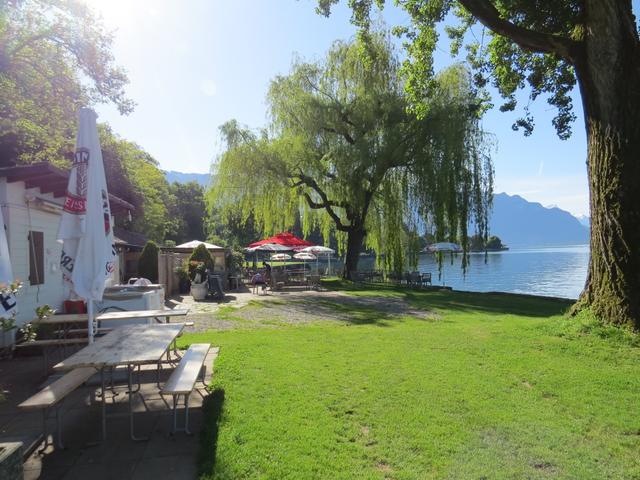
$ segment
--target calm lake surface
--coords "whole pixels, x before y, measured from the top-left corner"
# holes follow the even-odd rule
[[[438,279],[438,265],[435,256],[431,254],[420,255],[419,271],[432,273],[433,284],[450,286],[457,290],[478,291],[476,292],[497,291],[569,298],[578,298],[586,279],[589,255],[589,245],[536,248],[514,248],[508,251],[488,253],[486,260],[484,253],[470,253],[470,264],[464,277],[461,267],[461,255],[453,256],[453,262],[447,253],[443,267],[443,275]],[[371,259],[362,258],[359,269],[363,270],[373,267]]]

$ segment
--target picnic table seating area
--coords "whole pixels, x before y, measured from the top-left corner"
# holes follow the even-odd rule
[[[37,338],[15,344],[17,349],[38,348],[42,350],[43,356],[43,369],[45,373],[49,371],[51,363],[68,356],[88,344],[88,316],[85,312],[81,314],[58,314],[40,318],[34,318],[31,322],[37,329]],[[96,332],[98,336],[109,333],[112,329],[101,326],[100,321],[124,321],[149,318],[158,323],[169,323],[171,318],[178,316],[184,316],[189,311],[184,309],[175,309],[173,310],[121,311],[111,312],[102,312],[95,316],[98,326]],[[193,326],[193,322],[186,322],[184,326]]]
[[[430,272],[418,272],[418,271],[398,273],[390,272],[385,275],[384,272],[372,270],[373,271],[363,271],[351,272],[351,277],[353,281],[367,283],[381,283],[385,282],[407,287],[412,288],[420,288],[432,285],[432,277]]]
[[[189,397],[194,388],[198,378],[205,384],[206,366],[204,363],[207,355],[210,348],[210,344],[192,344],[183,356],[179,364],[161,390],[161,394],[173,395],[173,419],[172,434],[182,431],[190,435],[189,426]],[[185,414],[184,428],[177,429],[177,409],[180,396],[184,396]]]
[[[96,369],[89,367],[74,369],[66,374],[18,405],[19,408],[26,410],[42,410],[42,421],[43,435],[45,442],[41,450],[42,452],[49,446],[49,438],[47,430],[47,422],[51,408],[55,408],[56,430],[57,447],[64,448],[62,440],[62,412],[61,405],[63,400],[71,393],[85,382],[91,377],[96,374]]]
[[[140,392],[140,366],[147,365],[153,370],[153,364],[157,366],[157,385],[160,395],[173,395],[173,426],[170,432],[183,431],[189,435],[189,396],[194,391],[197,380],[201,381],[206,388],[205,378],[207,371],[205,364],[211,346],[207,344],[192,345],[183,355],[170,358],[170,352],[175,346],[175,338],[181,334],[185,324],[147,325],[130,325],[113,329],[109,334],[56,365],[55,370],[65,372],[62,376],[19,404],[18,408],[25,411],[42,411],[42,432],[45,442],[41,452],[51,445],[64,449],[62,438],[62,407],[64,399],[95,375],[99,376],[102,384],[98,395],[93,388],[91,403],[95,403],[96,397],[100,397],[102,405],[102,439],[106,439],[106,397],[109,390],[116,396],[113,375],[110,380],[110,386],[105,380],[106,375],[112,375],[116,366],[125,366],[128,374],[128,386],[126,393],[129,397],[130,435],[132,440],[144,440],[134,435],[132,396]],[[181,395],[184,399],[185,419],[183,428],[177,429],[177,412]],[[161,363],[169,364],[174,370],[161,388],[160,384]],[[46,422],[55,416],[54,442],[49,442],[49,430]],[[131,383],[137,367],[138,385]],[[167,361],[163,359],[166,353]]]

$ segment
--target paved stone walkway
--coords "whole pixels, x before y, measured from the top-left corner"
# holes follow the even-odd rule
[[[208,394],[200,382],[190,398],[190,425],[193,435],[189,436],[184,433],[169,435],[172,421],[171,396],[162,397],[157,390],[155,368],[150,366],[141,376],[141,397],[137,395],[134,403],[136,435],[150,437],[147,441],[135,442],[130,439],[126,387],[117,387],[118,396],[108,395],[107,413],[123,413],[124,415],[107,419],[107,440],[100,443],[100,402],[91,402],[98,388],[93,378],[89,381],[95,385],[81,387],[66,398],[63,405],[63,439],[65,450],[50,446],[42,453],[35,451],[25,461],[25,480],[38,479],[85,479],[89,480],[110,479],[192,479],[197,477],[197,458],[199,446],[199,433],[202,427],[202,405]],[[17,405],[42,387],[42,357],[20,357],[0,362],[0,383],[5,399],[0,404],[0,442],[12,439],[22,441],[26,446],[37,445],[41,438],[42,417],[40,412],[26,413],[18,409]],[[206,361],[209,381],[216,351],[210,351]],[[171,370],[164,369],[161,381],[166,380]],[[178,420],[183,419],[184,409],[179,407]],[[50,429],[56,422],[49,421]]]

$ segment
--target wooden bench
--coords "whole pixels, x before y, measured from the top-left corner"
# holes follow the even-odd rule
[[[26,410],[42,410],[43,414],[43,435],[45,443],[41,451],[45,450],[49,444],[47,428],[47,422],[48,414],[51,408],[55,407],[57,442],[59,448],[64,448],[62,441],[62,435],[60,403],[63,399],[86,381],[97,372],[93,367],[84,367],[75,369],[66,374],[17,406]]]
[[[173,419],[172,434],[178,431],[177,424],[177,407],[180,395],[184,396],[185,414],[185,419],[184,428],[179,430],[191,435],[189,428],[189,397],[194,388],[199,376],[204,385],[206,372],[205,360],[211,344],[192,344],[182,358],[178,366],[173,372],[162,389],[160,393],[173,396]]]

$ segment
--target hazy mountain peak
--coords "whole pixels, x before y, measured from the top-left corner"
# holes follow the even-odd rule
[[[588,243],[589,237],[589,230],[576,218],[568,212],[556,207],[547,208],[536,202],[530,202],[518,195],[509,195],[505,193],[498,193],[494,195],[493,210],[490,221],[490,234],[499,236],[506,245],[525,245],[529,246],[583,244]]]
[[[201,185],[202,187],[207,188],[210,184],[210,174],[206,173],[187,173],[170,170],[168,171],[164,171],[166,179],[170,183],[176,182],[179,183],[188,183],[194,181]]]

